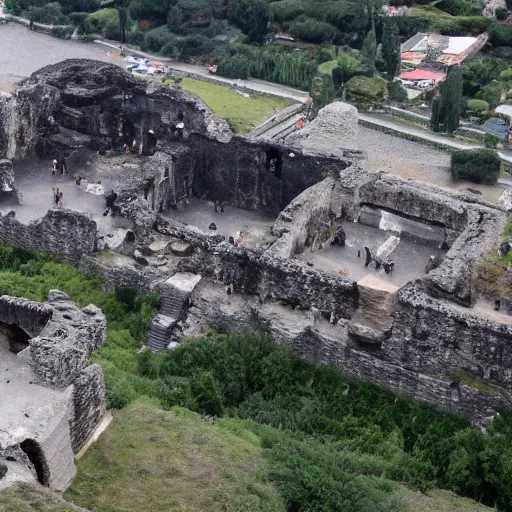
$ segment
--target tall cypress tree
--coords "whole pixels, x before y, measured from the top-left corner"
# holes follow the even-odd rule
[[[401,61],[400,43],[398,26],[395,18],[389,17],[384,17],[382,39],[382,57],[385,63],[388,80],[392,80],[400,73]]]
[[[371,20],[371,28],[364,39],[360,55],[360,58],[363,65],[368,71],[371,76],[375,75],[376,70],[375,65],[377,53],[377,42],[375,28],[374,18],[372,9]]]
[[[447,80],[446,94],[446,98],[443,106],[444,110],[444,116],[445,130],[448,134],[452,134],[459,126],[460,121],[462,98],[462,73],[460,69],[456,69],[450,73]]]
[[[431,117],[431,127],[433,131],[444,131],[451,134],[458,128],[460,120],[462,100],[462,73],[460,69],[456,69],[449,73],[447,79],[440,85],[439,96],[433,101]]]

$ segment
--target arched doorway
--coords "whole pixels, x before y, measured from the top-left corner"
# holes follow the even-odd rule
[[[49,487],[49,468],[42,450],[38,443],[31,439],[27,439],[20,444],[20,447],[26,454],[33,465],[37,474],[37,478],[40,484]]]

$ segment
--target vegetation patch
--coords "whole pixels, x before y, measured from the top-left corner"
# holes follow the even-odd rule
[[[127,408],[114,414],[114,422],[78,463],[79,472],[65,495],[66,499],[96,512],[109,512],[115,510],[142,512],[199,510],[203,512],[229,511],[238,512],[285,512],[284,501],[268,479],[267,465],[259,439],[248,430],[239,435],[221,424],[216,424],[184,409],[177,407],[165,412],[145,401],[138,401]]]
[[[78,508],[62,499],[59,495],[53,493],[46,488],[38,485],[32,485],[19,483],[6,489],[0,490],[0,512],[79,512]]]
[[[226,119],[235,133],[247,133],[273,115],[293,103],[293,100],[264,95],[253,95],[249,98],[244,97],[233,90],[224,86],[188,78],[185,78],[179,82],[180,87],[196,94],[220,117]]]
[[[452,154],[451,167],[451,173],[454,179],[466,179],[478,183],[487,183],[491,184],[496,182],[499,176],[501,167],[501,161],[497,153],[489,149],[481,149],[483,150],[460,151],[456,151]]]

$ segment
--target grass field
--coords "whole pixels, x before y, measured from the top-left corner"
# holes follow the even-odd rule
[[[113,423],[79,462],[77,476],[65,496],[67,500],[95,512],[183,512],[187,511],[216,512],[285,512],[284,503],[273,486],[265,481],[266,465],[257,437],[253,434],[243,437],[238,436],[223,427],[203,420],[199,415],[177,407],[169,412],[138,402],[126,409],[116,412]]]
[[[77,512],[78,506],[93,512],[285,512],[285,505],[278,492],[267,479],[268,467],[260,440],[244,421],[229,419],[210,421],[197,414],[181,408],[164,411],[148,402],[139,401],[127,408],[114,413],[114,421],[78,463],[78,474],[63,499],[43,488],[20,484],[0,492],[0,512]],[[421,493],[393,483],[399,507],[395,512],[491,512],[491,509],[447,491],[437,490]]]
[[[226,119],[235,133],[247,133],[277,112],[292,104],[292,100],[270,96],[257,96],[250,92],[252,98],[245,98],[239,94],[225,86],[210,83],[189,78],[184,78],[180,83],[181,88],[196,94],[220,117]]]

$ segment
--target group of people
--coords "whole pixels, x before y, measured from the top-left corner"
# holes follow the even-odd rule
[[[365,267],[367,267],[373,262],[374,262],[376,270],[380,270],[381,266],[387,275],[394,270],[395,263],[389,258],[383,260],[373,255],[373,254],[369,247],[365,247]],[[331,246],[345,246],[346,242],[346,234],[342,226],[339,226],[332,237],[330,243]],[[343,268],[340,272],[341,275],[348,275],[348,270]],[[359,248],[357,252],[357,257],[361,258],[361,251]]]

